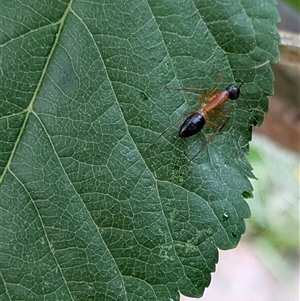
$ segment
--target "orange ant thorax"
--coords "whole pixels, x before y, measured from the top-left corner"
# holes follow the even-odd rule
[[[200,110],[203,114],[207,114],[213,110],[223,105],[229,98],[229,92],[226,90],[219,92],[212,96],[210,99],[209,103],[203,105],[203,106]]]

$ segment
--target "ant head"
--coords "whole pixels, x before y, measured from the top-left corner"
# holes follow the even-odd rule
[[[241,93],[240,94],[240,90],[241,86],[245,83],[245,81],[249,75],[252,71],[253,69],[257,69],[269,63],[269,61],[267,61],[263,63],[252,68],[243,76],[241,84],[238,87],[233,84],[229,85],[226,89],[226,90],[229,94],[229,98],[232,100],[234,100],[238,99]]]
[[[229,99],[234,100],[238,99],[241,93],[240,94],[240,89],[243,84],[244,84],[245,80],[248,76],[250,72],[248,72],[244,77],[241,84],[237,87],[236,85],[232,84],[228,86],[225,90],[229,93]]]
[[[240,87],[238,87],[232,84],[233,85],[229,85],[225,90],[229,93],[229,97],[231,100],[235,100],[239,98],[240,92]]]
[[[229,93],[229,99],[234,100],[238,99],[241,93],[240,90],[241,86],[245,83],[245,81],[249,75],[252,71],[253,69],[257,69],[269,63],[269,60],[265,62],[252,68],[243,76],[241,84],[238,87],[233,84],[229,85],[225,90]]]

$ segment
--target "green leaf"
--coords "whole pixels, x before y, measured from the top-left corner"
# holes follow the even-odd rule
[[[250,216],[249,208],[243,197],[252,193],[248,177],[253,174],[245,158],[253,124],[262,124],[263,112],[267,110],[267,95],[272,94],[272,76],[269,66],[251,69],[267,60],[278,61],[278,37],[274,23],[279,20],[273,0],[238,1],[106,1],[26,1],[18,2],[3,0],[1,4],[1,66],[0,149],[1,191],[1,300],[178,300],[179,292],[192,296],[200,296],[208,285],[218,259],[218,249],[234,248],[245,230],[244,219]],[[242,95],[224,110],[232,117],[225,128],[186,168],[181,169],[215,130],[207,125],[200,134],[184,140],[177,137],[178,124],[171,127],[151,148],[147,149],[163,130],[186,112],[199,108],[199,94],[165,89],[166,85],[173,87],[199,87],[209,91],[219,83],[221,73],[220,91],[233,82],[241,86]]]

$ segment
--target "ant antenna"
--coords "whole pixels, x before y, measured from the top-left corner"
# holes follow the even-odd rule
[[[251,73],[252,69],[257,69],[269,63],[270,62],[268,59],[267,61],[259,65],[253,67],[243,76],[242,81],[240,85],[238,86],[239,90],[244,83],[246,79],[249,75]]]

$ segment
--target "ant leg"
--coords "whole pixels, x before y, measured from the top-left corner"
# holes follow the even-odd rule
[[[169,90],[182,91],[188,91],[195,92],[204,91],[205,93],[206,89],[193,87],[181,88],[174,88],[170,87],[167,85],[164,87]]]
[[[214,87],[209,93],[207,97],[209,99],[215,94],[217,89],[218,89],[221,84],[220,82],[219,84]]]
[[[214,94],[215,94],[217,89],[220,87],[222,80],[222,75],[220,72],[218,75],[218,81],[219,83],[211,90],[207,96],[208,99],[211,99]]]
[[[206,97],[206,92],[205,89],[202,95],[199,100],[200,108],[204,102],[204,101]]]
[[[216,94],[216,91],[219,87],[221,83],[219,83],[219,84],[215,86],[212,90],[209,91],[208,96],[205,89],[202,95],[199,100],[199,103],[201,107],[205,102],[209,103],[214,95]]]
[[[196,92],[203,91],[203,93],[200,98],[199,101],[200,107],[204,102],[207,94],[205,89],[199,88],[190,87],[188,88],[172,88],[168,86],[165,86],[165,88],[170,90],[171,89],[177,91],[187,91]],[[214,91],[217,87],[213,89]],[[210,93],[212,92],[211,90]]]
[[[219,126],[216,124],[217,123],[211,121],[211,120],[206,119],[206,123],[216,128]]]

